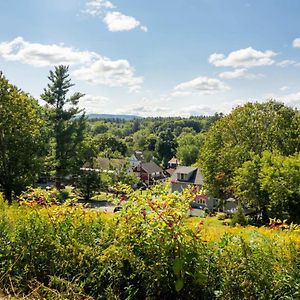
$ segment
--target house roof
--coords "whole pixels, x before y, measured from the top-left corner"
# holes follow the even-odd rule
[[[90,168],[102,170],[102,171],[105,170],[120,169],[125,165],[126,161],[122,159],[112,159],[99,157],[101,158],[95,158],[92,164],[85,164],[84,167],[86,168]]]
[[[203,174],[202,174],[200,169],[198,168],[197,167],[196,177],[195,175],[194,184],[201,185],[205,184],[204,183],[204,179]]]
[[[137,159],[139,161],[143,161],[144,160],[143,153],[140,151],[136,151],[135,150],[134,155]]]
[[[169,174],[170,177],[175,171],[175,169],[173,168],[169,168],[164,171],[168,174]]]
[[[175,157],[173,156],[169,161],[168,163],[171,164],[179,164],[179,160]]]
[[[181,166],[176,169],[176,173],[187,174],[188,174],[195,171],[197,168],[195,167],[185,166]]]
[[[144,163],[141,164],[140,167],[142,169],[149,174],[158,172],[162,173],[163,172],[162,168],[158,166],[155,162],[151,161],[150,162]]]
[[[203,185],[204,181],[204,179],[200,169],[195,167],[181,166],[175,170],[171,177],[171,181],[177,181],[177,174],[191,174],[191,176],[188,181],[181,181],[183,182],[190,183],[198,185]]]

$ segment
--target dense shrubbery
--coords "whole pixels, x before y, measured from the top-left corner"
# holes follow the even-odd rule
[[[116,216],[85,209],[79,205],[70,207],[65,205],[48,207],[9,206],[0,200],[0,288],[10,293],[23,293],[46,299],[298,299],[300,289],[300,234],[297,228],[277,229],[246,227],[207,226],[209,219],[202,222],[192,222],[186,218],[186,212],[191,196],[187,190],[183,196],[157,190],[142,196],[137,193],[130,193],[121,211]]]

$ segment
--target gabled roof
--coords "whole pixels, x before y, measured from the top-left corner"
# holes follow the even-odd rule
[[[194,184],[201,185],[205,184],[204,183],[204,178],[202,174],[200,169],[198,167],[197,170],[196,175],[194,179]]]
[[[154,173],[160,172],[161,173],[163,172],[162,168],[158,166],[155,162],[151,161],[150,162],[144,163],[141,164],[140,167],[142,169],[149,174]]]
[[[188,174],[195,171],[197,168],[195,167],[185,166],[181,166],[176,169],[176,173],[184,174]]]
[[[178,180],[177,174],[191,174],[191,175],[188,181],[178,181],[188,183],[199,185],[203,185],[204,183],[204,179],[200,169],[195,167],[181,166],[175,170],[171,177],[171,182],[177,182]]]
[[[169,168],[164,171],[168,174],[169,174],[170,177],[175,171],[175,169],[173,168]]]
[[[175,157],[174,156],[167,162],[170,164],[179,164],[179,160]]]
[[[143,153],[140,151],[136,151],[135,150],[134,155],[138,161],[143,161],[144,159]]]

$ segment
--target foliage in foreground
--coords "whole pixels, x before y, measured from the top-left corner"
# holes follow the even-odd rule
[[[227,227],[218,225],[210,218],[204,220],[204,224],[186,217],[187,206],[191,196],[188,191],[183,195],[171,194],[157,189],[142,196],[137,193],[128,191],[128,200],[121,211],[115,215],[104,214],[78,206],[73,207],[61,206],[46,207],[8,206],[2,200],[0,206],[0,288],[8,293],[31,294],[38,298],[49,299],[297,299],[300,295],[300,233],[292,228],[284,230],[248,227]]]
[[[0,188],[4,193],[7,200],[11,202],[13,193],[18,194],[29,184],[34,182],[40,169],[44,155],[44,144],[47,135],[44,129],[43,111],[36,100],[8,82],[8,81],[0,71],[0,164]]]

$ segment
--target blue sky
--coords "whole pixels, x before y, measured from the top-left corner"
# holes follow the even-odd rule
[[[46,85],[48,72],[57,64],[70,64],[70,73],[75,86],[74,90],[86,93],[80,104],[89,113],[134,114],[144,116],[185,116],[229,112],[232,107],[250,101],[265,101],[273,97],[293,107],[300,107],[300,1],[296,0],[155,0],[148,1],[134,0],[13,0],[7,1],[1,0],[0,5],[0,68],[11,82],[38,98]]]

